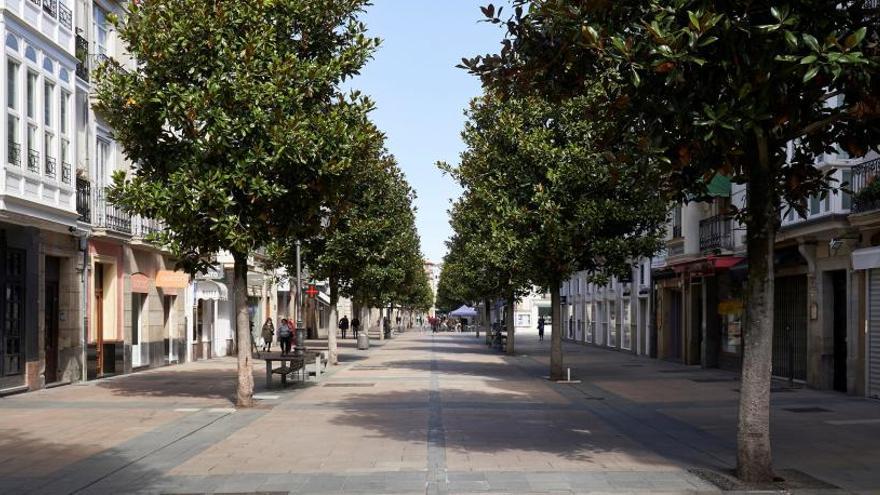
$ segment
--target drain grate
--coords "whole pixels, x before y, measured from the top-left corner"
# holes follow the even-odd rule
[[[636,368],[637,367],[644,367],[644,365],[642,364],[623,364],[622,367]]]
[[[662,373],[688,373],[692,371],[693,370],[683,369],[671,369],[667,370],[660,370],[657,372]]]
[[[784,408],[783,410],[790,412],[797,413],[823,413],[827,412],[829,413],[833,411],[819,407],[797,407],[793,408]]]
[[[376,383],[329,383],[322,385],[325,387],[373,387]]]
[[[696,378],[690,380],[697,383],[716,383],[735,382],[739,380],[736,378]]]

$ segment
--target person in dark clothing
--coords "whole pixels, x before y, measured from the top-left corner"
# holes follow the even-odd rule
[[[290,326],[287,319],[282,319],[280,327],[278,330],[278,335],[281,348],[281,354],[286,355],[290,353],[291,348],[292,334]]]
[[[345,315],[339,322],[338,326],[341,331],[341,333],[342,339],[346,339],[346,334],[349,327],[349,321],[347,315]]]
[[[359,332],[360,328],[360,320],[356,317],[354,317],[351,321],[351,326],[353,333],[354,338],[357,339],[358,337]]]
[[[538,329],[539,341],[543,341],[544,339],[544,334],[545,322],[543,317],[540,317],[538,321]]]

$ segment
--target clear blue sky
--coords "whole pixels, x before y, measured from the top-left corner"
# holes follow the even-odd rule
[[[489,0],[376,0],[364,18],[371,35],[383,38],[383,43],[375,57],[351,86],[361,90],[375,100],[378,107],[372,118],[388,137],[388,147],[397,158],[408,180],[417,193],[417,224],[425,256],[432,261],[440,261],[446,250],[444,242],[451,234],[447,213],[451,199],[459,197],[460,191],[456,184],[435,167],[437,161],[456,163],[463,146],[459,135],[464,123],[463,111],[471,98],[480,94],[479,80],[454,66],[464,57],[496,51],[503,32],[495,26],[477,22],[482,16],[479,7]]]

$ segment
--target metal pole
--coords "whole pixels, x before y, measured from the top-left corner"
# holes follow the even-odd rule
[[[303,312],[302,289],[301,256],[301,242],[296,240],[296,254],[297,274],[296,305],[297,303],[296,314],[296,335],[297,343],[295,351],[295,355],[300,356],[304,355],[305,327],[304,329],[302,313]]]

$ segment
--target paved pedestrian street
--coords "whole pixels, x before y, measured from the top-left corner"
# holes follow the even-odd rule
[[[235,410],[230,400],[235,378],[235,362],[227,357],[0,399],[0,493],[514,493],[663,492],[718,493],[724,486],[724,470],[734,466],[737,383],[735,374],[637,358],[626,354],[566,344],[566,363],[581,384],[553,384],[546,380],[549,345],[528,334],[518,338],[521,354],[510,358],[490,349],[472,334],[422,334],[412,331],[365,351],[356,351],[352,341],[343,341],[342,363],[317,385],[265,389],[262,362],[254,369],[260,405],[250,410]],[[773,387],[773,426],[777,472],[812,493],[880,492],[880,402],[791,387],[781,382]]]

